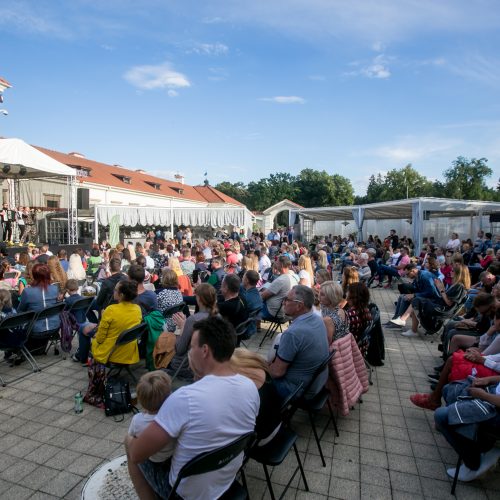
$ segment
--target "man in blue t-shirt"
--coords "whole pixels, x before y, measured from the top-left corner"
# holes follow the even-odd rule
[[[321,317],[313,312],[314,296],[312,289],[302,285],[296,285],[288,293],[283,302],[285,315],[292,318],[292,322],[288,329],[282,334],[275,359],[270,363],[269,370],[276,388],[282,397],[286,397],[295,390],[300,383],[305,387],[309,384],[315,372],[328,355],[329,351],[326,328]],[[328,367],[316,380],[306,396],[311,397],[318,393],[325,384],[328,377]]]

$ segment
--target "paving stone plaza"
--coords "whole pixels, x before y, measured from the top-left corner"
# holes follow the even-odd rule
[[[386,345],[385,365],[376,369],[373,375],[373,385],[348,417],[338,417],[340,437],[336,438],[332,428],[328,429],[322,440],[327,467],[322,467],[317,448],[306,416],[299,413],[293,418],[293,427],[299,435],[298,447],[302,457],[310,490],[306,493],[297,477],[285,497],[292,499],[387,499],[450,498],[451,479],[446,475],[446,469],[456,465],[457,456],[441,435],[434,430],[433,413],[413,406],[408,397],[415,392],[426,392],[429,387],[426,375],[438,362],[437,342],[431,337],[405,338],[397,330],[387,329],[385,333]],[[82,414],[75,414],[73,407],[75,393],[86,390],[88,372],[77,363],[51,354],[38,358],[42,371],[27,376],[0,389],[0,499],[79,499],[85,481],[98,466],[124,453],[122,442],[130,421],[130,414],[121,422],[115,422],[102,411],[86,404]],[[456,496],[461,499],[500,499],[500,472],[498,468],[481,479],[469,484],[458,484]],[[246,469],[251,500],[269,498],[263,471],[259,464],[250,461]],[[292,453],[281,466],[274,469],[271,476],[276,495],[280,494],[295,466],[295,459]],[[394,307],[395,291],[374,289],[371,296],[381,309],[382,323],[386,322]],[[27,364],[12,368],[1,362],[0,374],[8,381],[29,371]],[[258,349],[259,334],[248,344],[250,349]],[[134,498],[133,491],[116,498]],[[268,344],[263,345],[262,352],[267,352]]]

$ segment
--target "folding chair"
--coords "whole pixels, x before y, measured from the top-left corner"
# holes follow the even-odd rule
[[[182,467],[166,500],[181,498],[177,495],[176,491],[181,481],[191,476],[202,474],[218,470],[222,468],[235,459],[252,445],[255,440],[255,432],[250,432],[240,437],[231,443],[215,450],[202,453],[192,459]],[[235,478],[233,482],[225,493],[219,497],[222,500],[244,500],[248,498],[248,494],[246,490]]]
[[[311,380],[305,388],[302,396],[291,402],[291,409],[289,417],[291,419],[296,410],[300,409],[307,412],[324,468],[326,465],[320,441],[328,428],[330,420],[333,424],[337,438],[339,435],[338,429],[329,398],[330,394],[327,388],[323,387],[315,396],[309,399],[305,397],[310,388],[313,386],[316,380],[328,366],[336,351],[332,350],[321,364],[316,370]],[[325,426],[319,437],[315,423],[315,419],[326,404],[329,412],[329,417]]]
[[[251,311],[247,319],[238,325],[237,325],[235,329],[237,337],[236,345],[238,348],[241,343],[246,347],[243,341],[248,339],[247,333],[248,329],[251,325],[255,323],[261,311],[261,308]]]
[[[9,352],[13,353],[20,352],[25,359],[30,363],[33,372],[41,371],[32,355],[25,346],[25,344],[31,330],[36,315],[36,311],[29,311],[8,317],[0,322],[0,351]],[[2,386],[6,386],[6,382],[0,375],[0,382]],[[23,377],[19,377],[11,381],[12,382]]]
[[[134,342],[139,342],[143,334],[147,329],[147,323],[140,323],[140,324],[124,331],[120,334],[112,350],[108,359],[110,359],[112,355],[118,347]],[[136,382],[136,378],[130,369],[130,365],[128,364],[108,362],[107,366],[109,369],[107,376],[109,377],[114,376],[119,376],[123,368],[128,373],[133,381]]]
[[[269,442],[262,446],[255,445],[248,451],[248,458],[262,464],[264,471],[271,499],[275,500],[275,497],[269,473],[268,466],[278,466],[283,462],[292,448],[293,448],[297,461],[298,465],[286,486],[280,498],[280,500],[284,497],[288,489],[299,470],[303,479],[305,490],[309,492],[309,489],[300,457],[296,444],[298,436],[288,425],[289,420],[288,416],[292,402],[301,391],[304,385],[300,384],[288,397],[284,402],[281,407],[282,424],[277,434]],[[244,470],[242,468],[242,477],[245,482]]]
[[[263,337],[259,345],[259,349],[268,337],[272,338],[278,331],[282,332],[282,326],[290,321],[284,316],[280,317],[280,313],[283,306],[283,302],[282,302],[273,318],[271,320],[267,320],[270,324]]]
[[[54,346],[54,354],[59,354],[59,350],[57,348],[57,344],[60,339],[59,333],[60,329],[60,324],[57,328],[41,332],[37,332],[36,337],[37,339],[50,341],[44,351],[44,355],[48,353],[50,347]],[[64,302],[60,302],[47,307],[37,312],[34,321],[33,326],[39,321],[57,316],[65,309],[66,305]],[[30,337],[35,337],[31,328]]]
[[[86,315],[91,305],[95,298],[96,297],[82,297],[74,302],[68,307],[67,305],[66,307],[66,311],[73,314],[77,311],[85,310],[85,315]]]

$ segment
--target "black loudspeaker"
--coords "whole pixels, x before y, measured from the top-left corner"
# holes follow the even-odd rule
[[[83,188],[78,188],[77,191],[77,209],[89,210],[89,189]]]
[[[490,214],[489,218],[489,222],[492,223],[496,222],[500,222],[500,212],[497,212]]]

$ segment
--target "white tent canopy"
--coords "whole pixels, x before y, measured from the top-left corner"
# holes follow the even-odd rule
[[[21,179],[59,176],[72,177],[76,175],[75,170],[57,161],[26,143],[20,139],[14,138],[9,139],[0,139],[0,179]],[[6,166],[10,167],[8,170]]]
[[[408,219],[412,221],[413,231],[413,239],[419,251],[422,240],[422,229],[423,221],[433,217],[457,217],[479,215],[486,215],[500,211],[500,203],[496,202],[434,198],[412,198],[414,199],[397,200],[370,204],[351,206],[311,208],[306,208],[298,211],[299,215],[306,219],[317,221],[349,220],[353,219],[356,223],[358,230],[358,239],[362,241],[362,230],[364,221],[368,219]]]

